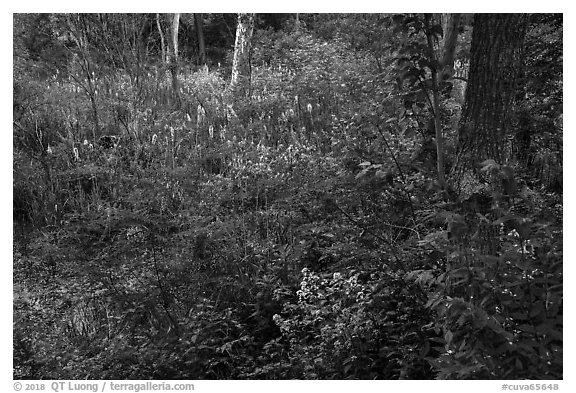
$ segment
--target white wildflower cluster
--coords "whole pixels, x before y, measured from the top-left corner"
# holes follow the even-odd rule
[[[342,273],[338,272],[327,275],[320,274],[312,271],[307,267],[301,270],[302,276],[300,288],[297,292],[298,304],[292,306],[298,317],[284,318],[277,314],[273,316],[274,323],[280,328],[282,333],[300,352],[304,357],[308,357],[308,352],[313,351],[310,355],[317,359],[325,356],[348,357],[353,358],[353,353],[367,341],[375,341],[379,333],[369,315],[370,311],[366,307],[370,304],[373,293],[374,285],[359,283],[356,274],[349,277]],[[310,346],[301,342],[302,332],[308,334],[312,331],[316,331],[315,336],[319,338],[320,346]],[[375,275],[372,279],[379,279]]]
[[[315,273],[311,272],[307,267],[302,270],[303,278],[300,285],[300,290],[297,291],[297,295],[300,302],[314,301],[318,294],[320,287],[320,279]]]
[[[279,315],[278,314],[274,314],[272,320],[273,318],[274,323],[278,326],[283,334],[288,334],[292,328],[292,324],[288,321],[283,318]]]
[[[145,229],[141,227],[137,226],[131,226],[133,227],[129,227],[126,231],[126,236],[128,240],[138,241],[142,241],[145,237]]]
[[[301,303],[312,303],[325,300],[334,301],[344,298],[358,302],[369,300],[371,293],[371,288],[358,284],[356,275],[345,279],[342,273],[336,272],[328,279],[319,277],[318,275],[307,268],[302,269],[303,277],[297,294],[298,298]],[[341,309],[337,301],[331,308]]]

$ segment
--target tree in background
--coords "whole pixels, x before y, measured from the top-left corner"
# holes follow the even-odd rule
[[[198,44],[198,65],[206,65],[206,50],[204,36],[203,17],[203,13],[194,13],[195,28]]]
[[[250,57],[251,43],[254,27],[254,13],[246,13],[238,15],[235,46],[231,77],[230,88],[234,95],[242,95],[249,89],[250,79]]]
[[[172,55],[170,65],[170,69],[172,76],[172,86],[175,99],[178,101],[179,94],[178,73],[179,66],[178,51],[178,34],[180,18],[180,13],[174,13],[172,17],[171,33]]]
[[[562,156],[552,152],[562,152],[562,81],[563,71],[562,32],[563,18],[562,14],[532,14],[530,18],[530,25],[526,38],[524,62],[521,79],[517,91],[517,104],[515,108],[513,151],[518,162],[530,174],[538,178],[537,184],[555,188],[561,187],[562,172],[555,170],[562,167]],[[556,168],[550,171],[549,167]]]
[[[160,39],[161,59],[162,64],[165,64],[167,60],[166,46],[164,36],[163,30],[161,22],[161,18],[159,13],[157,13],[156,16],[156,22],[159,35]]]
[[[443,36],[440,43],[441,53],[439,57],[440,63],[442,80],[446,80],[454,74],[454,65],[456,46],[458,39],[458,34],[461,15],[457,13],[445,13],[441,16]]]
[[[443,113],[446,114],[446,105],[453,87],[454,66],[460,23],[460,14],[425,14],[421,15],[393,15],[391,19],[394,30],[400,33],[395,40],[400,39],[400,44],[402,48],[398,53],[397,83],[399,90],[404,97],[404,103],[410,117],[426,119],[426,130],[420,151],[416,157],[417,162],[423,159],[429,164],[435,163],[439,188],[444,189],[446,184],[445,158],[451,158],[446,156]]]
[[[435,30],[432,21],[432,14],[426,14],[424,18],[424,28],[427,40],[429,56],[429,65],[431,74],[432,90],[432,110],[434,126],[436,147],[436,156],[438,181],[441,188],[445,188],[444,151],[444,139],[441,122],[440,113],[440,98],[439,75],[442,70],[442,65],[440,62],[444,55],[440,54],[438,58],[434,49]],[[455,39],[454,44],[455,47]]]

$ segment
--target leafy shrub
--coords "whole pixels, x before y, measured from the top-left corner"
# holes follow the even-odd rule
[[[538,214],[538,209],[526,217],[514,212],[524,205],[533,203],[527,191],[519,193],[505,181],[495,187],[494,197],[497,202],[484,215],[480,213],[470,220],[452,212],[440,212],[448,226],[450,238],[447,231],[431,232],[419,243],[442,254],[443,266],[439,268],[412,271],[408,276],[427,290],[429,299],[425,306],[436,314],[434,329],[443,335],[442,346],[437,347],[440,357],[430,360],[440,379],[466,379],[475,378],[520,379],[534,377],[560,378],[562,374],[562,254],[559,241],[559,227]],[[501,179],[513,180],[512,168],[486,161],[484,169]],[[485,243],[494,241],[493,236],[497,237],[498,253],[486,253]],[[520,200],[515,203],[508,202],[509,197]]]
[[[314,379],[364,378],[368,379],[381,378],[429,378],[430,370],[424,359],[425,353],[417,354],[425,339],[412,324],[426,323],[426,314],[416,301],[410,301],[404,296],[411,291],[399,277],[389,274],[351,271],[348,279],[341,273],[319,275],[305,268],[297,295],[297,302],[286,304],[281,314],[275,315],[274,319],[280,328],[289,348],[288,354],[293,370],[292,377]]]

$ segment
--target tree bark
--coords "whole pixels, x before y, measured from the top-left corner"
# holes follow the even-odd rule
[[[235,47],[231,79],[230,88],[234,96],[242,95],[249,89],[250,81],[250,59],[251,41],[254,25],[254,18],[255,14],[251,13],[249,14],[239,14],[236,33]]]
[[[166,49],[163,31],[160,20],[160,14],[156,13],[156,18],[157,28],[160,36],[161,50],[161,60],[163,66],[166,62],[167,58],[166,53]]]
[[[179,102],[179,96],[178,73],[178,35],[180,15],[179,13],[174,13],[172,20],[172,49],[173,49],[170,67],[170,69],[172,76],[172,84],[173,92],[176,102]]]
[[[498,163],[504,163],[507,159],[506,150],[510,113],[516,90],[516,83],[522,64],[524,38],[526,34],[528,18],[526,14],[475,14],[471,48],[471,56],[469,76],[462,115],[459,125],[456,160],[452,173],[452,179],[455,190],[460,193],[470,194],[475,193],[483,180],[479,170],[479,163],[491,158]]]
[[[455,13],[453,14],[442,14],[442,19],[443,37],[440,45],[442,52],[440,63],[442,75],[442,80],[445,80],[451,77],[454,73],[454,65],[455,53],[458,35],[458,31],[460,20],[460,13]]]
[[[180,15],[179,13],[175,13],[174,15],[173,13],[172,26],[172,40],[173,56],[177,63],[178,55],[178,33],[179,27]]]
[[[198,14],[195,13],[194,15],[196,35],[197,35],[198,45],[199,65],[206,65],[206,52],[204,36],[203,29],[203,14],[200,13]]]

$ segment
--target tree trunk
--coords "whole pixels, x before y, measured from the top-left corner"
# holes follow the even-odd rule
[[[444,158],[443,137],[443,133],[440,115],[440,97],[438,76],[439,72],[438,68],[432,65],[430,70],[432,79],[433,105],[432,111],[433,109],[437,163],[438,182],[441,188],[445,188]],[[431,64],[435,64],[437,60],[435,54],[433,41],[434,37],[431,30],[431,26],[432,14],[425,14],[425,23],[428,48]]]
[[[453,14],[442,14],[442,19],[443,37],[440,45],[442,52],[440,64],[442,75],[442,80],[445,80],[451,77],[454,73],[454,67],[455,51],[457,42],[460,19],[460,14],[455,13]]]
[[[179,25],[180,15],[179,13],[175,13],[174,15],[173,13],[172,26],[172,40],[173,58],[173,62],[177,64],[178,56],[178,35]]]
[[[250,57],[251,41],[254,25],[254,18],[255,14],[252,13],[248,14],[239,14],[236,33],[235,47],[231,79],[230,88],[234,96],[244,95],[245,92],[249,90],[250,78]]]
[[[203,28],[203,14],[199,13],[200,14],[194,14],[195,26],[196,33],[198,42],[198,46],[199,64],[201,66],[206,64],[206,53],[204,37]]]
[[[456,191],[470,195],[477,191],[482,180],[478,164],[488,159],[492,159],[499,163],[504,163],[508,158],[506,153],[507,135],[510,119],[510,113],[516,90],[516,82],[522,65],[523,45],[528,19],[526,14],[476,14],[474,18],[469,76],[462,115],[459,126],[456,161],[452,174],[452,178]]]
[[[167,59],[166,53],[166,49],[163,31],[160,20],[160,14],[156,13],[156,20],[158,31],[160,36],[161,50],[161,60],[163,66],[166,63]]]
[[[172,21],[172,49],[173,49],[170,67],[170,69],[172,76],[172,86],[174,95],[176,102],[179,102],[179,96],[178,73],[178,34],[180,15],[179,13],[174,13]]]

